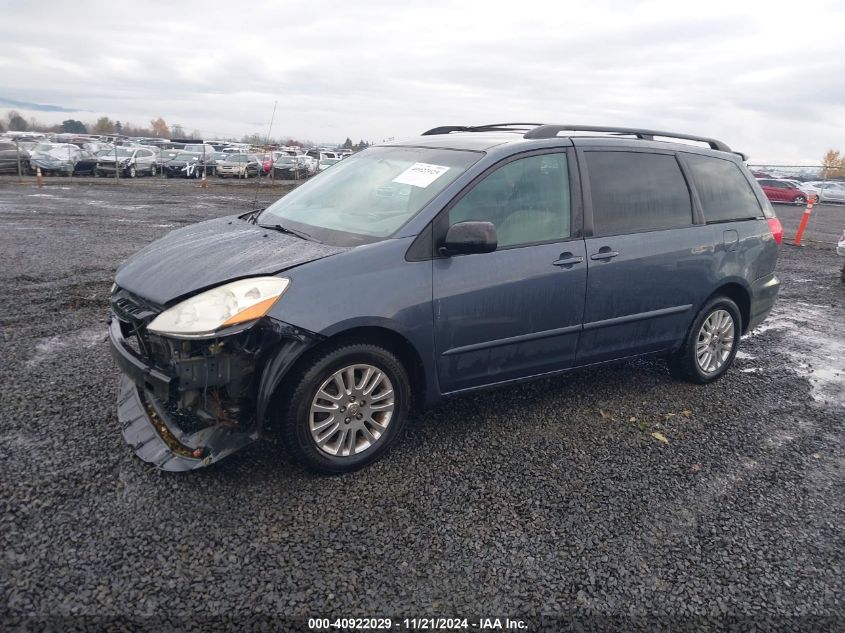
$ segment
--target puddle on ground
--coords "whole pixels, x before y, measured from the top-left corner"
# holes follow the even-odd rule
[[[57,353],[70,347],[77,348],[90,348],[104,341],[107,333],[102,327],[88,328],[50,337],[39,339],[36,343],[34,352],[31,358],[27,360],[26,367],[31,368],[39,365],[48,360]]]
[[[780,349],[792,359],[791,367],[800,375],[808,378],[812,387],[811,395],[818,401],[845,407],[845,329],[842,325],[842,315],[829,307],[799,302],[795,302],[784,306],[778,305],[766,321],[751,332],[750,336],[760,336],[771,330],[785,333]]]

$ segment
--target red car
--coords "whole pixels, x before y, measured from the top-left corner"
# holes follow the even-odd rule
[[[808,198],[808,194],[797,187],[793,183],[783,180],[762,178],[757,180],[768,199],[774,203],[785,203],[801,205],[806,204]]]

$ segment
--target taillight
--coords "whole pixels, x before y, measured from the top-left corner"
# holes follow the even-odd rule
[[[767,219],[771,233],[777,244],[782,244],[783,238],[783,229],[781,223],[777,217]]]

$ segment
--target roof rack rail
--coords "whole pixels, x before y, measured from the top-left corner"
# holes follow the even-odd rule
[[[711,149],[732,153],[731,148],[726,144],[718,140],[710,138],[662,131],[634,128],[613,127],[574,125],[540,125],[526,132],[523,138],[532,139],[554,138],[561,132],[598,132],[622,135],[632,135],[639,139],[646,140],[654,140],[654,136],[695,141],[708,144]]]
[[[422,134],[423,136],[428,135],[435,135],[448,134],[452,132],[475,132],[498,131],[525,132],[544,125],[540,123],[496,123],[476,126],[442,126],[430,129]]]

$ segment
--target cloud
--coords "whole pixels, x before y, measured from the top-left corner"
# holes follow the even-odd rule
[[[88,121],[102,114],[141,125],[156,115],[212,137],[266,132],[274,102],[278,103],[273,135],[292,135],[320,141],[341,141],[348,136],[372,140],[413,135],[436,125],[518,120],[650,127],[717,137],[761,160],[816,161],[828,148],[845,146],[845,94],[839,25],[845,17],[845,7],[836,1],[814,5],[812,36],[802,20],[784,19],[795,7],[713,0],[691,14],[684,4],[662,0],[643,2],[437,2],[415,3],[322,1],[252,2],[247,5],[157,1],[119,7],[95,2],[60,3],[33,0],[9,10],[0,28],[0,69],[7,98],[30,103],[54,103]]]

